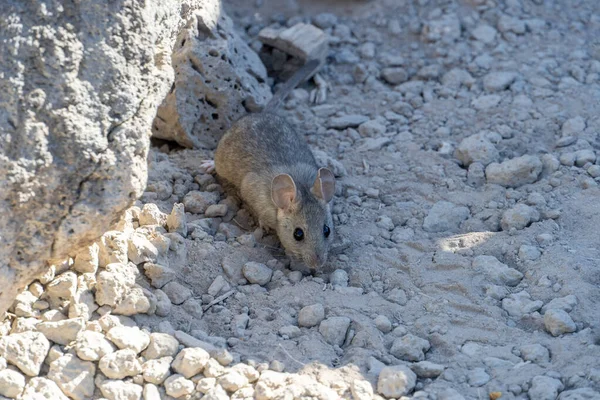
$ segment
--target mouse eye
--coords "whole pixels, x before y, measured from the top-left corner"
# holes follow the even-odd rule
[[[293,235],[295,240],[298,241],[302,241],[304,238],[304,233],[302,229],[298,228],[297,227],[294,231]]]
[[[324,225],[323,229],[323,233],[326,239],[327,238],[329,237],[331,232],[330,233],[330,229],[328,225]]]

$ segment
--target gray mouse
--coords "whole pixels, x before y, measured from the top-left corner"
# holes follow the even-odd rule
[[[307,144],[287,121],[273,112],[278,105],[296,86],[314,73],[320,64],[314,60],[308,62],[295,73],[274,96],[262,112],[245,116],[235,122],[219,141],[214,160],[205,160],[202,165],[207,172],[215,171],[218,176],[237,189],[243,201],[247,204],[258,219],[261,227],[275,230],[287,254],[303,262],[313,270],[322,266],[326,261],[330,245],[333,240],[333,223],[331,213],[331,204],[335,191],[335,177],[328,168],[319,168],[312,153]]]

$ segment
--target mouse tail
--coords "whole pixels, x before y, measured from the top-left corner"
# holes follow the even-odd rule
[[[276,109],[287,96],[293,90],[302,82],[314,74],[320,65],[320,61],[315,59],[307,61],[299,70],[298,69],[290,79],[286,81],[281,89],[276,92],[268,103],[263,111],[272,111]]]

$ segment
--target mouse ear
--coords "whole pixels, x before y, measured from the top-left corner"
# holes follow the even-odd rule
[[[294,202],[296,198],[296,186],[291,176],[287,174],[280,174],[275,177],[272,181],[272,199],[276,206],[281,209],[287,210],[291,207]]]
[[[326,202],[330,202],[335,194],[335,179],[333,173],[329,169],[325,168],[320,168],[317,175],[315,182],[311,191],[317,197],[322,199]]]

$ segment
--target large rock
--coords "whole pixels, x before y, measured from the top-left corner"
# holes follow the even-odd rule
[[[47,258],[60,258],[78,253],[108,230],[122,212],[141,194],[146,183],[149,134],[157,108],[171,87],[173,76],[170,57],[177,33],[201,3],[217,4],[217,0],[167,0],[63,3],[47,0],[31,1],[5,0],[0,11],[0,20],[11,22],[0,24],[0,138],[0,213],[3,217],[0,224],[0,317],[23,287],[42,272]]]
[[[159,109],[152,128],[153,135],[158,138],[175,141],[186,147],[198,147],[215,148],[221,136],[233,122],[250,111],[258,111],[267,103],[271,96],[270,88],[266,83],[267,75],[266,70],[256,53],[252,51],[234,30],[232,21],[223,11],[218,0],[206,1],[202,9],[179,35],[177,39],[177,46],[172,56],[172,62],[176,72],[175,82],[171,90]]]

